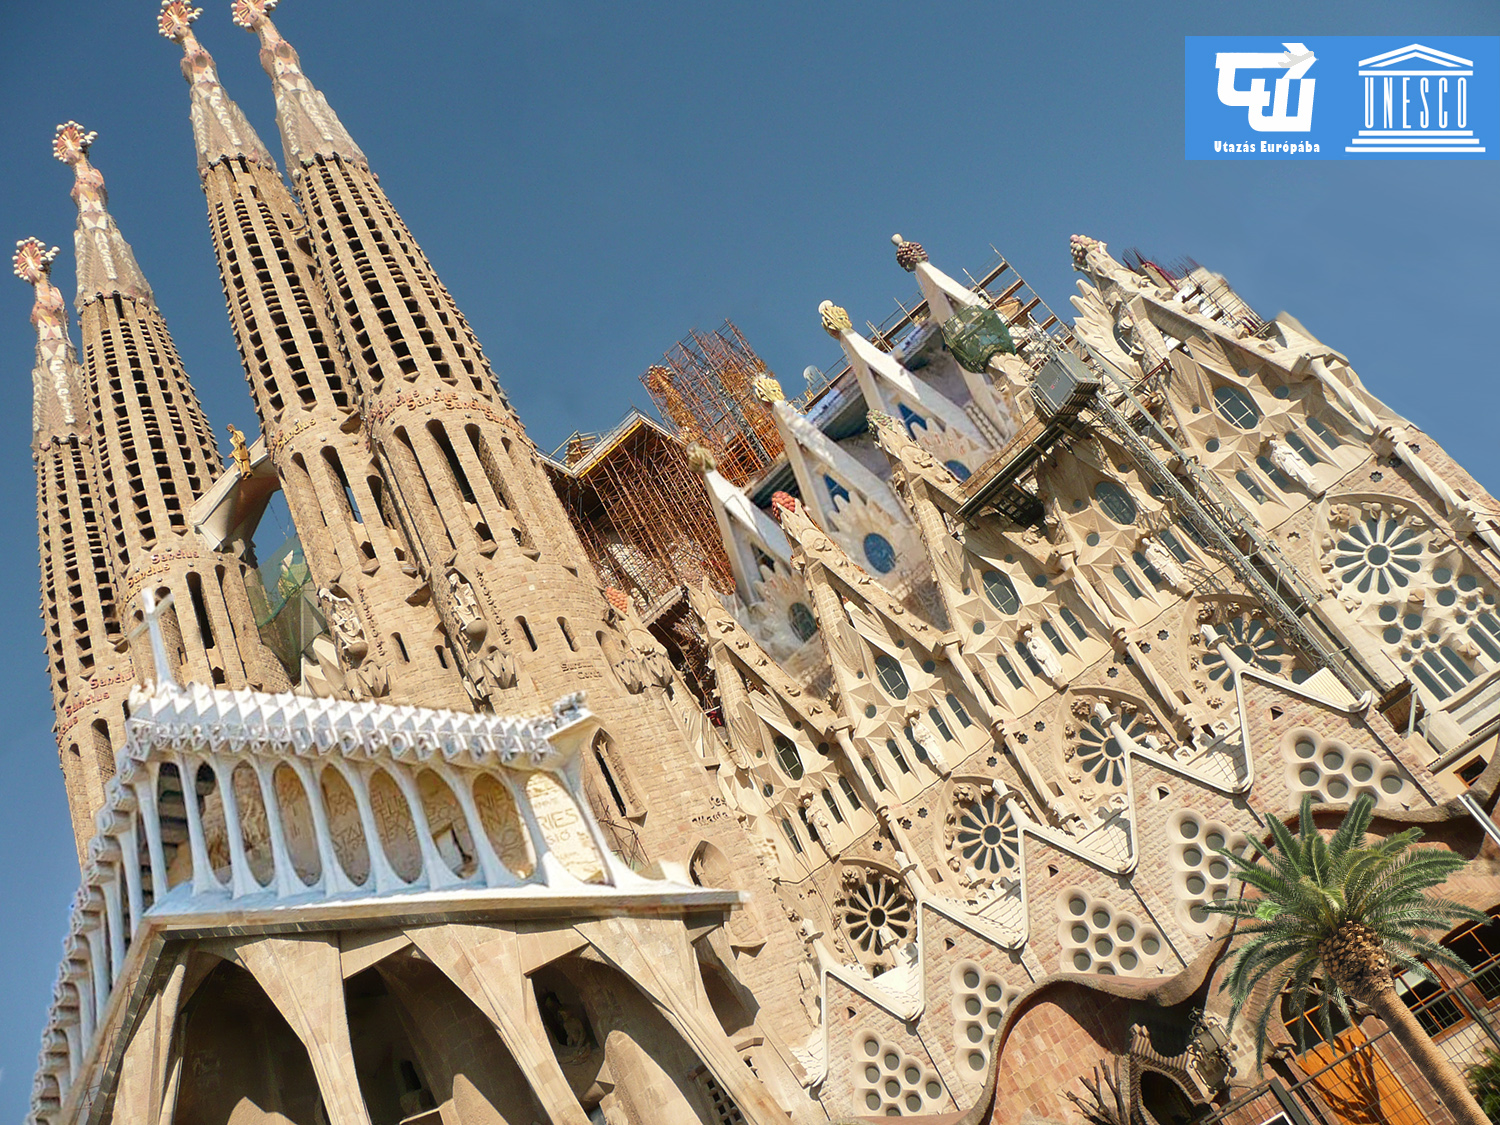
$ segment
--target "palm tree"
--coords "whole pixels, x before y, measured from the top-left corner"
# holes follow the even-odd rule
[[[1311,795],[1304,797],[1296,835],[1274,816],[1268,816],[1272,842],[1267,848],[1252,840],[1253,857],[1216,849],[1234,866],[1236,877],[1260,895],[1210,907],[1235,919],[1239,953],[1223,986],[1232,993],[1231,1026],[1256,991],[1267,998],[1254,1023],[1257,1058],[1265,1055],[1268,1023],[1277,1008],[1275,998],[1284,991],[1296,1012],[1315,1011],[1326,1040],[1334,1038],[1330,1011],[1335,1006],[1351,1026],[1358,1023],[1350,1003],[1364,1004],[1386,1024],[1462,1125],[1491,1125],[1460,1074],[1428,1036],[1394,989],[1393,970],[1420,969],[1420,961],[1444,962],[1467,973],[1468,965],[1427,935],[1448,929],[1455,920],[1484,920],[1485,916],[1466,906],[1427,894],[1467,862],[1446,848],[1414,848],[1421,830],[1412,828],[1369,844],[1365,834],[1373,818],[1374,801],[1363,794],[1352,804],[1338,830],[1326,841],[1314,827]]]

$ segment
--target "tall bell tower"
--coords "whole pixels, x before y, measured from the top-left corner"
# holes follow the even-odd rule
[[[411,561],[412,551],[371,451],[348,362],[317,273],[309,228],[272,158],[241,111],[220,85],[214,61],[190,29],[199,12],[180,0],[164,0],[159,17],[159,33],[182,46],[199,175],[208,204],[209,226],[225,290],[230,320],[267,445],[336,645],[344,681],[337,694],[461,710],[471,707],[456,668],[445,656],[437,614],[412,593],[423,585]]]

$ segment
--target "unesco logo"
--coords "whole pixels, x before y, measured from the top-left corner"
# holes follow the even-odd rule
[[[1468,126],[1470,82],[1474,75],[1474,60],[1415,44],[1360,60],[1358,73],[1363,84],[1363,126],[1345,152],[1416,153],[1482,152],[1486,150]]]
[[[1185,156],[1189,159],[1454,160],[1495,158],[1486,142],[1500,132],[1500,36],[1430,36],[1417,40],[1362,36],[1190,37],[1185,39]]]

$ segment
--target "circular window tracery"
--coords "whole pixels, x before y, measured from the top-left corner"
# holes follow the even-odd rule
[[[1015,615],[1020,609],[1020,600],[1016,589],[1010,578],[1002,572],[993,569],[983,571],[981,578],[986,597],[995,608],[1008,615]]]
[[[1250,666],[1274,675],[1282,675],[1292,668],[1295,659],[1276,631],[1260,618],[1243,615],[1226,622],[1221,631],[1230,648],[1239,659]],[[1210,647],[1202,661],[1211,679],[1227,687],[1230,681],[1229,666],[1214,646]],[[1305,678],[1293,670],[1292,677],[1295,682]]]
[[[1097,782],[1117,787],[1123,785],[1125,776],[1124,749],[1110,729],[1111,721],[1117,723],[1130,738],[1139,742],[1150,733],[1150,726],[1141,716],[1122,707],[1117,707],[1106,719],[1092,713],[1079,729],[1076,756],[1080,767]]]
[[[915,929],[914,910],[911,900],[899,881],[881,872],[872,871],[862,875],[855,869],[847,869],[844,876],[844,891],[840,903],[840,915],[849,938],[867,965],[884,964],[890,952],[912,940]]]
[[[1424,542],[1415,531],[1395,519],[1379,517],[1352,524],[1334,546],[1333,567],[1344,585],[1362,594],[1373,592],[1382,595],[1407,586],[1420,569]]]
[[[1015,868],[1019,851],[1019,829],[1010,810],[992,791],[962,806],[954,833],[953,846],[965,862],[979,875],[992,877]]]

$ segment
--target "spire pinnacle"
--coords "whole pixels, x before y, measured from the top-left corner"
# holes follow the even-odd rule
[[[183,50],[182,71],[190,87],[191,106],[190,110],[200,174],[222,159],[242,157],[274,170],[274,160],[235,102],[227,96],[219,82],[213,57],[200,44],[190,27],[203,12],[182,0],[162,0],[158,20],[158,30],[163,37],[179,44]]]
[[[76,270],[78,287],[77,302],[80,306],[99,297],[116,294],[154,304],[154,298],[129,246],[108,212],[104,177],[91,165],[87,154],[97,135],[72,120],[57,127],[53,145],[53,156],[74,169],[75,182],[72,192],[79,214],[75,237]]]
[[[39,437],[45,426],[73,427],[77,424],[75,405],[79,371],[68,331],[66,304],[62,294],[50,281],[50,268],[59,251],[33,237],[17,241],[13,260],[13,273],[36,290],[31,319],[37,333],[37,360],[34,372],[33,434]]]
[[[257,34],[261,44],[260,58],[263,68],[272,79],[277,106],[277,121],[282,137],[288,169],[293,172],[316,161],[320,157],[336,157],[367,166],[367,160],[320,93],[302,72],[299,56],[273,25],[267,14],[277,6],[277,0],[232,0],[233,21],[238,25]]]

